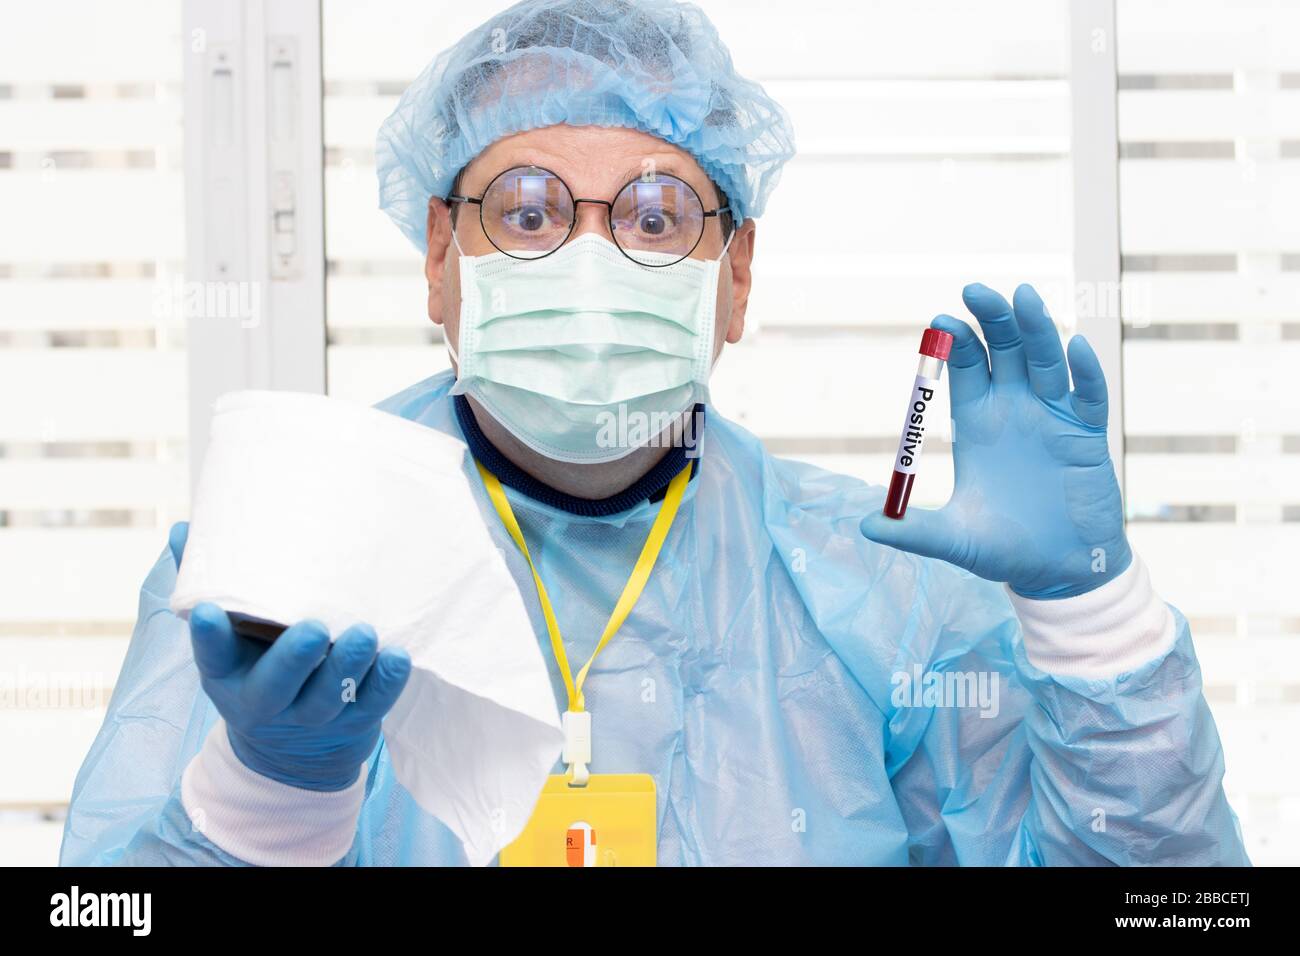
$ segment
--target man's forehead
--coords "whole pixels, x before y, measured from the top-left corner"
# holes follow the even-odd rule
[[[556,126],[507,137],[489,146],[467,166],[460,187],[471,191],[485,187],[492,178],[504,170],[515,166],[536,165],[551,170],[565,180],[576,193],[614,189],[649,172],[672,174],[687,181],[704,196],[714,192],[711,180],[689,153],[640,131],[591,127]]]

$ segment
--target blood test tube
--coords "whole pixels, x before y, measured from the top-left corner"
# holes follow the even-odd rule
[[[928,327],[923,334],[919,350],[920,359],[914,384],[908,403],[894,468],[883,511],[884,515],[893,519],[901,519],[905,514],[931,415],[943,368],[949,356],[953,342],[952,334]]]

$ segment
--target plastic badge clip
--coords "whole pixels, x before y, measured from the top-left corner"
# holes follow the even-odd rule
[[[591,712],[566,711],[563,717],[563,727],[565,738],[562,754],[562,761],[569,767],[570,775],[569,786],[586,787],[589,777],[588,765],[591,761]]]

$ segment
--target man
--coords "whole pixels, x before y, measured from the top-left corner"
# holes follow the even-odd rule
[[[557,652],[550,671],[568,723],[592,714],[592,774],[649,774],[655,785],[653,840],[661,864],[1243,864],[1248,860],[1221,786],[1223,758],[1184,618],[1157,598],[1124,533],[1121,502],[1106,444],[1106,387],[1096,355],[1077,337],[1065,353],[1038,294],[1022,285],[1011,303],[984,286],[963,293],[989,347],[963,321],[940,315],[931,325],[950,334],[956,491],[944,510],[883,518],[881,489],[766,454],[754,436],[703,407],[709,371],[727,344],[741,340],[752,275],[755,222],[794,143],[785,114],[757,85],[738,76],[713,28],[696,8],[667,1],[529,0],[492,19],[437,59],[408,90],[379,135],[378,162],[383,207],[426,255],[430,318],[441,325],[457,369],[412,386],[381,407],[464,439],[502,524],[492,527],[526,587],[538,639]],[[459,843],[396,783],[379,726],[409,674],[409,661],[361,626],[331,640],[313,621],[293,625],[268,649],[237,634],[219,607],[200,606],[187,626],[166,609],[186,534],[181,525],[143,588],[139,625],[105,724],[77,781],[62,856],[71,863],[450,864],[466,860]],[[356,703],[340,703],[336,687],[347,676],[360,682]],[[586,779],[581,758],[557,768],[571,784]],[[617,423],[656,422],[633,437]],[[567,661],[594,662],[575,679]]]

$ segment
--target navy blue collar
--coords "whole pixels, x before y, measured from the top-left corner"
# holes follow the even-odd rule
[[[549,506],[583,517],[604,517],[622,512],[647,499],[657,501],[662,499],[670,482],[686,464],[688,449],[681,445],[674,445],[653,468],[628,488],[610,497],[602,499],[583,499],[557,490],[526,473],[511,462],[489,442],[480,429],[468,400],[462,393],[452,397],[457,420],[472,455],[505,485]],[[691,479],[699,472],[698,450],[704,419],[704,404],[696,404],[695,409],[695,427]]]

